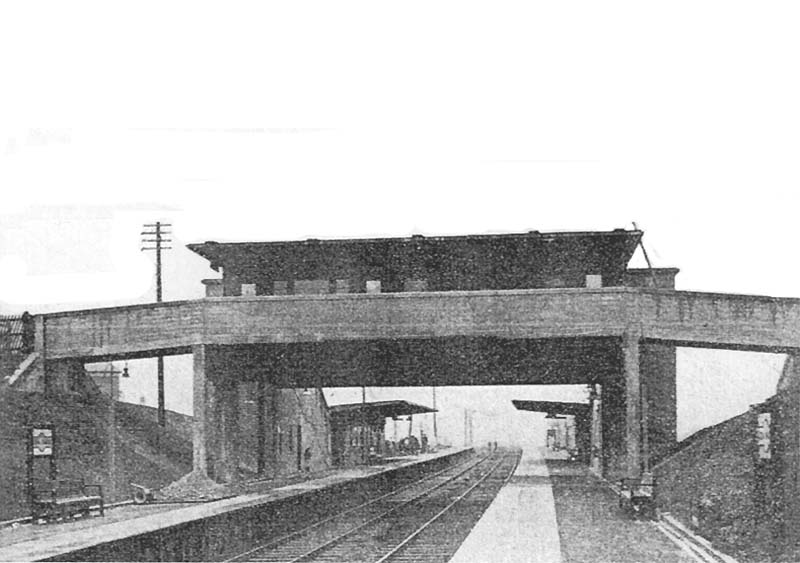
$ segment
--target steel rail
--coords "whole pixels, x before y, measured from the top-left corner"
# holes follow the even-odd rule
[[[471,458],[455,466],[451,466],[415,481],[361,504],[341,512],[332,515],[320,521],[267,542],[223,561],[227,563],[247,560],[245,558],[259,551],[276,548],[282,544],[324,525],[380,502],[419,486],[440,476],[464,466],[468,466],[449,479],[436,486],[426,490],[432,490],[447,483],[492,457],[490,453],[476,460]],[[398,508],[407,504],[403,502]]]
[[[320,552],[342,542],[345,539],[362,529],[374,523],[382,520],[401,509],[406,507],[428,496],[434,491],[453,482],[466,473],[472,470],[490,458],[490,454],[478,462],[471,466],[466,468],[450,478],[438,484],[423,491],[417,495],[387,511],[380,514],[352,528],[321,545],[295,558],[290,560],[290,563],[297,563],[301,561],[306,560]]]
[[[506,454],[483,476],[449,504],[402,541],[389,552],[376,561],[375,563],[384,563],[392,558],[434,523],[456,506],[478,487],[496,471],[510,455],[516,456],[516,460],[512,469],[502,482],[504,486],[513,474],[519,462],[520,455],[518,451],[512,454]]]

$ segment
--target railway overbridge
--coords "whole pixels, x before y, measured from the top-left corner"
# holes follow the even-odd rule
[[[148,357],[158,354],[192,354],[194,374],[194,469],[226,481],[236,463],[235,394],[228,392],[242,380],[283,387],[297,387],[546,384],[598,383],[613,392],[604,392],[605,469],[609,476],[637,475],[651,453],[674,442],[674,346],[687,346],[794,353],[800,346],[800,300],[629,287],[608,287],[396,293],[225,297],[156,304],[62,312],[35,316],[34,348],[46,387],[56,391],[82,363]]]

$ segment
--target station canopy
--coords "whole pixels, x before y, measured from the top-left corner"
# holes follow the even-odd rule
[[[549,415],[563,415],[584,416],[588,414],[590,407],[589,403],[565,402],[545,401],[511,400],[517,410],[539,412],[543,412]]]
[[[383,401],[360,403],[362,402],[329,406],[329,413],[332,418],[340,418],[344,419],[354,417],[362,416],[362,411],[368,418],[394,418],[411,415],[437,412],[437,410],[426,406],[402,400],[391,400],[387,401]]]

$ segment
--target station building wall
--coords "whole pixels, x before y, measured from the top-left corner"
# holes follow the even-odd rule
[[[283,389],[266,385],[263,414],[264,433],[263,437],[264,477],[275,478],[310,472],[322,471],[331,467],[330,442],[330,426],[327,413],[327,405],[320,389]],[[259,443],[258,382],[244,382],[239,385],[239,441],[238,445],[240,470],[253,475],[258,474],[259,464]]]

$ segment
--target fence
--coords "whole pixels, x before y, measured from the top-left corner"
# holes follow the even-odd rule
[[[32,351],[33,347],[34,327],[33,318],[28,312],[16,316],[0,315],[0,352],[10,352],[19,351],[28,353]]]

